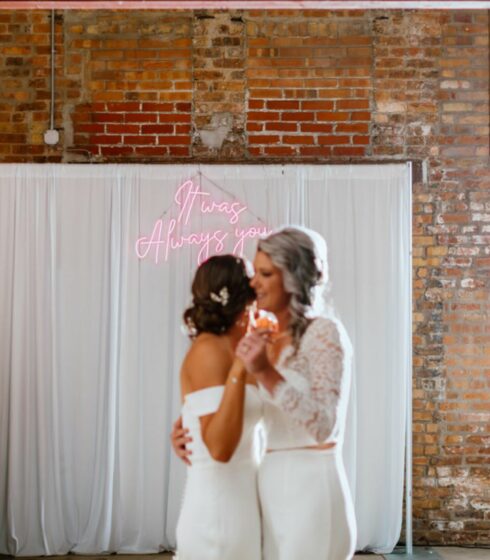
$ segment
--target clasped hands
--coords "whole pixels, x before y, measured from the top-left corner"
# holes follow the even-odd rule
[[[246,335],[239,341],[235,351],[236,357],[240,359],[249,373],[259,376],[266,373],[270,369],[271,365],[267,356],[267,351],[266,346],[268,341],[269,335],[268,331],[260,331],[256,330]]]
[[[247,371],[255,376],[258,382],[262,385],[272,394],[278,383],[285,380],[272,365],[267,355],[267,344],[272,333],[268,330],[261,330],[257,329],[248,334],[240,340],[235,351],[236,357],[242,361]]]

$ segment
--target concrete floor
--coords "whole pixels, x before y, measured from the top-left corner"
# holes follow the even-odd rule
[[[414,552],[412,556],[406,555],[404,549],[400,549],[391,554],[379,556],[364,556],[356,555],[356,558],[364,558],[364,560],[369,560],[372,558],[378,558],[386,560],[400,560],[404,559],[423,560],[490,560],[490,549],[458,547],[414,547]]]
[[[440,556],[444,560],[460,560],[464,559],[473,560],[490,560],[490,549],[471,549],[467,548],[447,547],[439,547],[435,549]]]
[[[490,560],[490,549],[458,547],[414,547],[414,551],[413,555],[409,556],[405,554],[403,549],[397,550],[391,554],[379,556],[366,556],[356,555],[355,558],[367,560],[371,560],[371,558],[378,558],[388,560],[400,560],[404,559],[423,560]]]
[[[422,560],[490,560],[490,549],[476,548],[446,547],[414,547],[414,554],[410,556],[405,555],[403,549],[398,550],[391,554],[385,555],[372,554],[368,553],[356,554],[354,559],[359,560],[401,560],[405,559]],[[171,560],[174,556],[170,553],[160,553],[162,554],[142,555],[79,555],[60,556],[52,557],[58,560],[75,560],[76,556],[93,560],[126,560]],[[48,557],[21,557],[25,560],[40,560]],[[10,560],[15,557],[0,555],[0,560]]]

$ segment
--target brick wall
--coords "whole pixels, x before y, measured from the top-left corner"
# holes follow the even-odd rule
[[[369,137],[369,125],[371,117],[373,49],[370,18],[361,12],[339,13],[327,17],[321,12],[312,12],[311,16],[293,17],[281,15],[264,17],[263,12],[251,12],[248,18],[247,31],[248,50],[247,67],[249,108],[247,128],[248,132],[249,154],[255,157],[279,156],[309,158],[321,158],[349,156],[364,156],[368,153]]]
[[[141,17],[129,17],[126,12],[107,13],[100,19],[89,12],[64,12],[65,78],[71,81],[69,98],[65,97],[62,109],[65,134],[66,159],[73,160],[74,154],[79,160],[90,159],[102,162],[112,158],[169,158],[190,157],[192,82],[192,58],[191,17],[160,14],[159,18]]]
[[[375,102],[372,137],[373,155],[402,157],[426,161],[428,181],[414,184],[413,231],[414,363],[414,535],[417,542],[474,544],[489,544],[490,514],[489,476],[490,364],[489,280],[490,230],[490,176],[488,152],[489,128],[489,87],[488,14],[481,12],[398,13],[377,14],[374,19],[374,94]]]
[[[414,191],[413,223],[414,353],[414,526],[416,543],[490,544],[489,452],[490,448],[490,331],[488,294],[490,261],[489,80],[489,14],[483,11],[207,12],[64,12],[56,13],[56,126],[61,132],[60,146],[45,147],[42,134],[49,125],[49,12],[0,12],[0,161],[164,162],[177,161],[286,161],[361,162],[411,160],[419,162]]]

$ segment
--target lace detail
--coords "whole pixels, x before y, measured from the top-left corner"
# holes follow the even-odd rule
[[[316,318],[303,335],[298,352],[293,356],[290,348],[286,355],[280,357],[276,369],[286,379],[276,387],[273,397],[275,404],[288,414],[295,423],[305,428],[309,434],[319,443],[323,442],[336,431],[338,416],[339,401],[342,391],[345,361],[345,344],[342,344],[341,335],[338,326],[334,321],[324,318]]]

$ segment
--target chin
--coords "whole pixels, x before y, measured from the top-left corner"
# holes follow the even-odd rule
[[[274,312],[274,308],[273,310],[270,306],[268,306],[266,302],[262,303],[258,303],[257,306],[258,309],[269,312]]]

